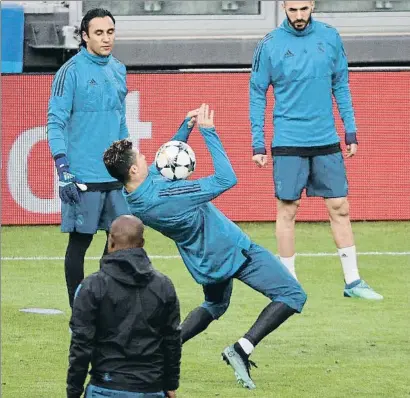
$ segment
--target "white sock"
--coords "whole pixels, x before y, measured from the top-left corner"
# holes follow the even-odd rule
[[[253,344],[248,340],[245,338],[240,338],[238,341],[238,342],[246,354],[249,355],[253,352],[254,348]]]
[[[338,249],[338,253],[340,258],[344,274],[344,277],[346,284],[349,284],[359,279],[360,279],[359,273],[357,265],[356,246],[352,246],[350,247]]]
[[[295,260],[296,254],[295,254],[291,257],[279,257],[280,260],[286,267],[295,279],[297,280],[295,268]]]

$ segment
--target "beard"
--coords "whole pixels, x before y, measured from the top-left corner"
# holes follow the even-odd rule
[[[310,24],[311,20],[311,14],[310,14],[308,19],[307,20],[299,19],[301,20],[296,20],[292,22],[287,13],[286,15],[289,23],[295,30],[300,31],[302,31]],[[304,24],[303,28],[298,28],[296,25],[299,23],[304,23]]]

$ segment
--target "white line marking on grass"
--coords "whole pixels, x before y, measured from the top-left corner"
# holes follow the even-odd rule
[[[64,257],[56,257],[38,256],[33,257],[1,257],[1,261],[60,261],[64,260]],[[410,256],[410,252],[358,252],[357,255],[362,256]],[[317,253],[297,253],[297,256],[304,257],[331,257],[338,256],[338,253],[332,253],[321,252]],[[149,255],[149,258],[154,259],[181,259],[180,255]],[[101,257],[86,257],[85,260],[100,260]]]
[[[20,312],[31,313],[47,315],[56,315],[63,314],[63,311],[56,309],[38,308],[24,308],[19,310]]]

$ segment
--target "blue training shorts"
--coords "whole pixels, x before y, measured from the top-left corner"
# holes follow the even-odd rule
[[[274,302],[282,302],[300,313],[306,301],[307,297],[299,282],[294,278],[280,260],[270,252],[264,248],[252,242],[250,249],[247,253],[248,259],[233,277],[238,279],[253,289],[261,293]],[[215,320],[224,314],[229,305],[233,287],[233,278],[220,283],[203,286],[205,301],[201,306],[209,311]]]
[[[91,191],[79,192],[80,198],[80,203],[73,205],[62,203],[62,209],[61,214],[62,218],[61,229],[62,232],[77,232],[87,234],[94,234],[99,230],[103,230],[108,231],[113,221],[121,215],[130,214],[127,204],[121,189],[109,191]]]
[[[292,201],[300,199],[304,189],[306,189],[306,195],[310,197],[335,198],[346,197],[348,193],[348,185],[345,166],[342,153],[338,152],[333,154],[313,156],[309,157],[289,156],[273,156],[274,168],[274,176],[275,194],[278,199]]]

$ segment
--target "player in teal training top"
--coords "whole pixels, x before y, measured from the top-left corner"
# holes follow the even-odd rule
[[[158,171],[155,165],[148,167],[144,155],[134,150],[130,141],[122,140],[114,143],[104,154],[104,162],[110,174],[124,184],[124,193],[132,213],[140,218],[144,223],[175,241],[184,263],[196,282],[202,285],[205,299],[202,305],[191,312],[182,324],[182,339],[184,343],[207,328],[210,323],[223,315],[228,308],[235,278],[268,297],[272,302],[264,309],[248,332],[234,344],[223,350],[223,357],[234,369],[238,380],[245,387],[252,389],[256,387],[250,377],[249,368],[252,363],[248,358],[255,346],[266,336],[293,314],[301,311],[307,298],[300,285],[279,260],[272,254],[252,241],[241,229],[214,206],[211,201],[236,184],[236,176],[213,125],[213,114],[207,105],[203,105],[199,110],[190,112],[177,133],[172,139],[186,142],[197,118],[199,129],[211,155],[214,167],[214,174],[208,177],[192,180],[171,181],[164,178]]]
[[[65,274],[70,306],[72,307],[74,295],[77,287],[84,278],[84,260],[85,254],[97,230],[108,231],[113,220],[129,211],[121,191],[122,185],[108,174],[102,160],[103,152],[113,141],[128,137],[125,113],[125,99],[127,92],[125,66],[111,55],[115,36],[115,20],[109,11],[102,9],[92,9],[86,13],[81,23],[81,42],[80,51],[60,68],[56,74],[52,85],[48,111],[48,142],[59,177],[59,193],[62,203],[62,232],[69,233],[69,240],[65,258]]]
[[[354,239],[349,216],[349,205],[347,200],[348,186],[344,162],[334,120],[332,101],[334,96],[344,124],[348,158],[357,152],[356,126],[348,82],[348,64],[342,41],[336,29],[311,17],[315,1],[285,1],[283,5],[287,17],[280,27],[267,34],[260,42],[254,54],[250,84],[250,116],[253,144],[253,161],[260,167],[265,167],[268,159],[265,147],[264,127],[267,91],[270,86],[274,88],[275,104],[273,115],[274,127],[274,137],[271,147],[274,165],[274,181],[277,200],[276,233],[280,258],[295,277],[295,219],[303,190],[306,189],[307,196],[324,197],[329,214],[334,239],[337,246],[344,273],[345,284],[344,296],[376,300],[383,298],[361,279],[358,271]]]

